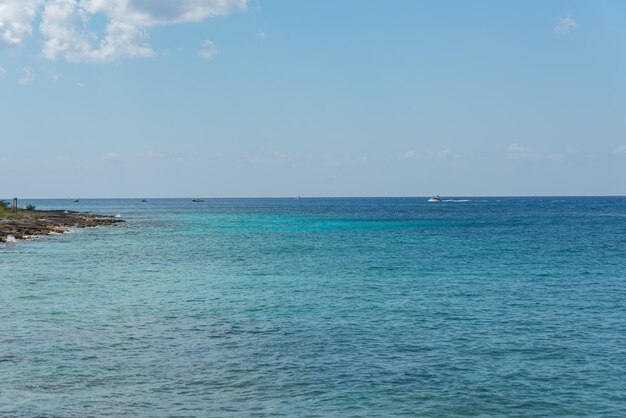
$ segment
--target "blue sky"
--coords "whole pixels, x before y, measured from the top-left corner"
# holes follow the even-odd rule
[[[169,0],[0,0],[0,195],[29,197],[350,196],[497,195],[589,195],[626,194],[626,5],[621,1],[392,1],[192,0],[186,3]]]

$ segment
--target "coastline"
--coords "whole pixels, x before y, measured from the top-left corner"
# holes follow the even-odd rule
[[[94,214],[63,210],[28,210],[20,209],[16,212],[8,211],[0,214],[0,242],[9,242],[28,239],[32,236],[42,235],[61,234],[66,232],[68,228],[86,228],[100,226],[112,226],[126,221],[116,218],[111,215]]]

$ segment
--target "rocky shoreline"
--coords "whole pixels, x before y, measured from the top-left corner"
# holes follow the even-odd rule
[[[66,232],[70,228],[86,228],[100,226],[111,226],[125,221],[109,215],[103,215],[60,210],[26,210],[20,209],[16,212],[10,210],[0,214],[0,242],[7,242],[17,240],[27,239],[30,237],[39,235],[60,234]]]

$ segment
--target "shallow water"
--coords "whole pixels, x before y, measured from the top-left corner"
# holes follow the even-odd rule
[[[34,417],[133,416],[417,416],[621,416],[626,408],[626,198],[453,198],[443,203],[425,203],[425,199],[207,199],[202,204],[184,200],[130,200],[32,201],[40,208],[65,208],[120,215],[129,222],[121,227],[78,230],[74,233],[0,245],[0,416]]]

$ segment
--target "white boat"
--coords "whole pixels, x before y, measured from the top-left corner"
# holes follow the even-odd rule
[[[439,195],[436,195],[432,196],[429,200],[428,198],[428,202],[441,202],[442,200]]]

